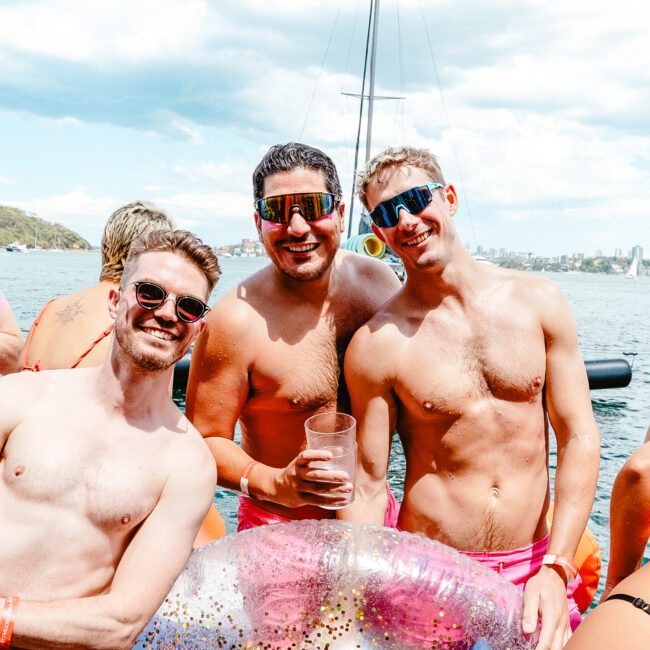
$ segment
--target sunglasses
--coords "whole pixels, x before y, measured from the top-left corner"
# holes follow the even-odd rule
[[[154,310],[160,307],[168,298],[169,294],[160,286],[155,283],[148,281],[133,282],[136,288],[135,293],[136,299],[139,305],[145,309],[150,310]],[[178,318],[187,323],[192,323],[196,322],[205,316],[210,309],[204,302],[197,298],[192,296],[180,296],[175,298],[175,311]]]
[[[289,224],[293,208],[298,207],[303,218],[307,221],[315,221],[328,216],[332,213],[341,198],[331,193],[314,192],[312,193],[303,193],[287,194],[268,197],[255,201],[258,216],[263,220],[280,224]]]
[[[419,214],[423,210],[433,201],[435,191],[444,187],[444,185],[439,183],[432,183],[410,189],[395,196],[381,203],[368,214],[376,226],[381,227],[393,227],[397,225],[399,221],[399,210],[402,208],[413,215]]]

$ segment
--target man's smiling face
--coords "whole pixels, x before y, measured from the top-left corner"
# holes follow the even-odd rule
[[[288,224],[280,224],[264,221],[256,214],[255,219],[260,239],[273,263],[277,268],[292,278],[299,281],[312,281],[322,277],[328,270],[338,249],[343,225],[344,205],[336,203],[332,213],[316,221],[306,221],[298,208],[294,206]],[[264,182],[264,197],[311,192],[329,192],[324,174],[311,169],[297,168],[288,172],[281,172],[268,176]]]
[[[169,367],[184,355],[195,338],[203,327],[202,320],[192,323],[181,321],[176,313],[175,300],[182,296],[193,296],[205,301],[208,295],[208,285],[206,277],[198,267],[182,255],[168,252],[148,252],[139,256],[125,283],[111,299],[115,309],[115,336],[118,344],[135,365],[146,370],[163,370]],[[153,281],[169,294],[166,300],[156,309],[146,309],[140,306],[136,298],[136,282]]]

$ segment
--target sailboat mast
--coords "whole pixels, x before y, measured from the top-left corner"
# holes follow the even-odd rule
[[[378,35],[378,22],[379,0],[374,0],[373,27],[373,31],[371,45],[370,72],[369,81],[368,104],[366,143],[366,150],[365,163],[369,161],[371,155],[372,135],[372,128],[374,101],[375,73],[376,61],[376,55]]]

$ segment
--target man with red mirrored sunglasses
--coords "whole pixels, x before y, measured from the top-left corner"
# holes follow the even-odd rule
[[[525,589],[524,631],[532,632],[541,618],[540,650],[559,650],[570,633],[566,583],[573,577],[572,559],[590,512],[595,492],[599,460],[599,434],[592,412],[587,380],[568,303],[557,287],[546,279],[482,264],[473,259],[464,248],[452,221],[459,204],[454,186],[446,183],[435,157],[427,151],[406,147],[386,150],[370,161],[358,184],[361,200],[370,212],[374,229],[402,259],[408,276],[404,287],[354,336],[346,355],[345,374],[358,427],[359,457],[356,500],[338,516],[360,522],[380,523],[385,501],[383,490],[392,432],[398,430],[406,457],[404,496],[398,523],[406,531],[420,533],[470,554]],[[548,470],[548,420],[556,435],[558,454],[553,522],[550,537],[545,523],[550,494]],[[408,594],[394,593],[393,605],[408,611],[413,629],[418,629],[418,617],[427,613],[413,606]],[[570,621],[576,626],[580,618],[574,602]]]
[[[209,443],[217,462],[219,485],[243,492],[239,512],[239,529],[291,519],[333,517],[333,512],[319,506],[337,507],[348,501],[351,489],[345,473],[318,469],[311,464],[329,458],[328,452],[306,451],[304,421],[317,412],[350,410],[347,392],[341,376],[343,355],[353,333],[400,287],[394,273],[384,263],[339,249],[344,216],[340,182],[333,161],[320,150],[297,142],[272,147],[254,171],[255,225],[272,263],[232,289],[210,312],[205,329],[193,351],[187,394],[187,414]],[[242,433],[241,447],[233,442],[235,425],[239,421]],[[394,518],[394,502],[387,519]]]
[[[149,231],[133,242],[119,286],[109,291],[108,310],[115,323],[113,339],[105,361],[100,367],[19,373],[0,379],[0,647],[41,648],[131,648],[135,637],[161,603],[188,559],[195,536],[212,500],[216,478],[213,459],[201,436],[170,399],[168,388],[175,362],[183,356],[202,328],[207,299],[219,275],[218,261],[211,249],[187,231]]]

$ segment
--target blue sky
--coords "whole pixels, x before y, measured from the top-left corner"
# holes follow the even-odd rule
[[[21,0],[0,2],[0,201],[70,227],[97,245],[105,219],[118,206],[137,197],[152,200],[211,244],[234,243],[244,236],[253,236],[251,172],[267,148],[275,143],[298,139],[323,148],[336,161],[349,203],[359,100],[340,94],[359,92],[369,0],[241,0],[237,2],[122,0]],[[424,146],[437,153],[448,181],[456,184],[462,205],[455,220],[464,242],[544,254],[627,250],[638,243],[650,253],[650,9],[641,0],[548,2],[540,0],[381,0],[376,94],[404,96],[404,100],[376,102],[373,152],[398,143]]]

